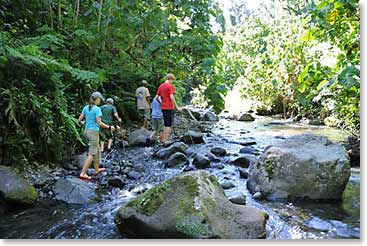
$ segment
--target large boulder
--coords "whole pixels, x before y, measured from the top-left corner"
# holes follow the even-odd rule
[[[187,144],[198,144],[203,143],[205,142],[203,138],[203,133],[194,131],[192,130],[188,130],[181,139],[181,140]]]
[[[351,136],[353,135],[349,136],[344,140],[342,144],[344,145],[347,151],[350,158],[351,164],[351,166],[360,166],[360,138],[356,136]]]
[[[143,128],[135,130],[131,133],[130,134],[128,140],[130,146],[145,146],[146,144],[146,138],[147,140],[150,136],[152,132],[147,130]]]
[[[218,121],[218,117],[212,112],[211,111],[207,111],[203,116],[202,120],[205,121]]]
[[[247,113],[243,113],[243,115],[242,113],[238,119],[238,121],[254,121],[255,119],[251,114]]]
[[[4,199],[5,203],[8,203],[14,205],[19,205],[23,206],[32,205],[37,198],[37,193],[35,189],[32,185],[22,178],[13,172],[11,168],[4,166],[0,165],[0,200]]]
[[[154,157],[161,159],[166,159],[170,157],[173,154],[177,152],[185,153],[185,152],[188,148],[188,147],[185,143],[181,142],[178,142],[174,143],[167,148],[163,148],[154,153],[153,154]]]
[[[247,185],[251,192],[261,192],[268,200],[289,199],[287,200],[302,199],[333,200],[340,200],[350,175],[350,167],[348,155],[344,147],[337,143],[332,143],[326,137],[309,134],[305,134],[289,137],[281,143],[268,147],[260,157],[258,161],[250,166],[249,177]]]
[[[212,238],[235,239],[252,239],[265,237],[265,225],[268,217],[267,214],[255,208],[247,206],[233,204],[226,197],[223,190],[215,177],[203,171],[191,171],[172,178],[138,196],[130,201],[118,210],[115,218],[115,222],[121,232],[130,238]]]
[[[227,153],[225,149],[221,147],[214,147],[210,150],[211,152],[211,153],[217,156],[222,156],[222,157],[226,155]]]
[[[95,192],[96,186],[95,184],[89,181],[85,181],[75,177],[69,176],[62,179],[60,179],[55,183],[53,187],[53,191],[57,200],[60,200],[72,204],[83,204],[81,205],[93,203],[98,198]]]

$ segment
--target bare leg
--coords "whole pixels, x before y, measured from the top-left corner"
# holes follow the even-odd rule
[[[155,139],[156,131],[155,129],[150,136],[149,138],[152,140],[154,140]]]
[[[162,144],[163,142],[163,131],[161,131],[159,135],[159,143]]]
[[[114,140],[110,139],[108,141],[108,150],[111,149],[112,143],[112,141]]]
[[[104,141],[101,141],[100,143],[100,147],[102,153],[104,150],[104,143],[105,145]]]
[[[80,176],[84,177],[88,175],[86,173],[91,164],[93,160],[93,156],[92,155],[88,155],[88,156],[83,166],[82,170],[80,174]]]
[[[147,121],[149,120],[145,119],[144,118],[143,126],[142,127],[146,129],[147,129]]]

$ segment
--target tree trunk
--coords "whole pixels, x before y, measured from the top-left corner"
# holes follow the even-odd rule
[[[62,21],[61,17],[62,19],[61,10],[61,0],[58,0],[58,8],[57,6],[58,12],[58,28],[61,29],[62,24],[61,20]]]
[[[50,21],[50,26],[53,30],[53,13],[51,4],[51,0],[49,0],[48,3],[49,7],[48,5],[49,9]]]
[[[102,14],[103,4],[103,0],[100,0],[100,6],[98,18],[97,29],[98,32],[100,30],[101,20]]]

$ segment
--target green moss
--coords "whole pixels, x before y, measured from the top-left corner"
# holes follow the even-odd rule
[[[149,190],[148,190],[141,195],[134,199],[133,199],[127,203],[125,207],[134,207],[140,212],[148,216],[150,216],[155,213],[155,212],[164,201],[165,197],[165,192],[170,188],[170,184],[168,180],[160,185],[157,186]]]
[[[30,185],[28,187],[22,190],[17,190],[7,193],[7,199],[21,202],[25,204],[32,204],[37,198],[37,193],[34,187]]]
[[[274,170],[276,166],[276,163],[268,159],[267,158],[264,162],[265,166],[265,171],[267,172],[269,180],[272,179],[272,175],[274,174]]]
[[[176,229],[191,238],[210,238],[212,235],[212,233],[208,226],[203,219],[204,218],[193,216],[188,216],[181,220],[177,221],[176,225]]]

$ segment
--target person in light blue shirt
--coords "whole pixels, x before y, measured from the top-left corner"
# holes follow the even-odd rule
[[[98,106],[103,98],[100,92],[93,92],[90,97],[89,104],[84,107],[78,119],[78,123],[84,124],[83,120],[85,119],[85,136],[88,142],[89,149],[88,150],[88,156],[84,164],[81,172],[78,178],[82,179],[91,180],[91,177],[87,175],[87,171],[93,161],[96,175],[97,174],[106,170],[103,168],[99,168],[100,151],[99,148],[99,129],[100,127],[114,130],[114,127],[103,123],[101,120],[102,113],[100,108]]]
[[[152,112],[151,116],[152,120],[153,132],[150,136],[150,140],[153,141],[154,141],[156,137],[159,133],[159,143],[162,144],[163,138],[163,114],[161,109],[161,105],[157,99],[155,98],[154,98],[151,105],[152,105]]]

